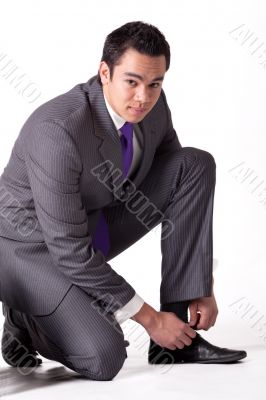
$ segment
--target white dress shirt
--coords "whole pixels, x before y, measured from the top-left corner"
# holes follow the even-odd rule
[[[133,157],[131,165],[129,170],[127,176],[128,177],[132,176],[133,174],[137,169],[137,168],[140,164],[142,154],[142,150],[139,139],[138,138],[134,128],[133,133]],[[122,133],[120,129],[124,124],[126,121],[121,117],[112,109],[105,96],[104,97],[106,105],[106,106],[115,126],[117,130],[119,137],[121,137]]]
[[[136,292],[132,299],[125,305],[120,309],[113,313],[117,321],[121,324],[132,316],[136,314],[144,304],[144,301]],[[135,129],[133,131],[133,157],[132,161],[127,177],[130,177],[137,169],[140,163],[142,152],[141,146],[136,134]],[[105,96],[104,97],[107,109],[120,137],[122,134],[120,129],[126,121],[115,112],[110,105],[107,100]]]

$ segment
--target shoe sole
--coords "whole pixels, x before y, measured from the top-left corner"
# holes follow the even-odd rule
[[[188,361],[182,360],[173,362],[165,363],[149,361],[148,360],[149,364],[184,364],[191,363],[210,364],[215,364],[232,363],[236,362],[248,356],[243,354],[242,356],[234,357],[230,357],[221,359],[213,360],[214,359],[204,360]]]
[[[218,364],[225,363],[233,363],[243,359],[247,356],[245,355],[237,357],[231,357],[225,358],[221,360],[208,360],[200,361],[196,361],[197,363],[208,364],[214,363]]]

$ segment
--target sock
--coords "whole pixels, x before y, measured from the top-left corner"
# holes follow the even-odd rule
[[[170,303],[167,303],[161,304],[161,308],[160,306],[161,311],[169,312],[173,312],[178,318],[187,323],[188,321],[188,307],[190,303],[190,301],[188,300],[186,301],[182,301]]]

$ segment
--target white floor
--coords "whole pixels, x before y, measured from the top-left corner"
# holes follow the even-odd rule
[[[147,358],[148,336],[142,328],[131,321],[124,329],[125,337],[131,344],[127,348],[128,356],[122,369],[113,380],[103,382],[88,380],[58,363],[43,358],[43,365],[28,375],[23,375],[17,370],[7,365],[0,358],[0,397],[13,400],[50,399],[64,398],[65,400],[74,398],[95,399],[100,400],[113,398],[126,400],[137,399],[160,399],[164,396],[168,399],[178,398],[182,400],[200,399],[209,400],[230,399],[266,400],[266,346],[258,334],[243,321],[235,319],[231,320],[227,318],[222,321],[220,317],[219,323],[208,332],[200,331],[201,335],[214,344],[224,347],[243,349],[247,351],[248,357],[242,361],[235,364],[218,365],[189,364],[161,366],[163,365],[148,365]]]

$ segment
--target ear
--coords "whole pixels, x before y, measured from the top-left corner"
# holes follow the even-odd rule
[[[99,68],[99,72],[101,80],[102,85],[105,85],[109,83],[110,79],[110,73],[109,68],[106,62],[104,61],[103,60],[100,64]]]

